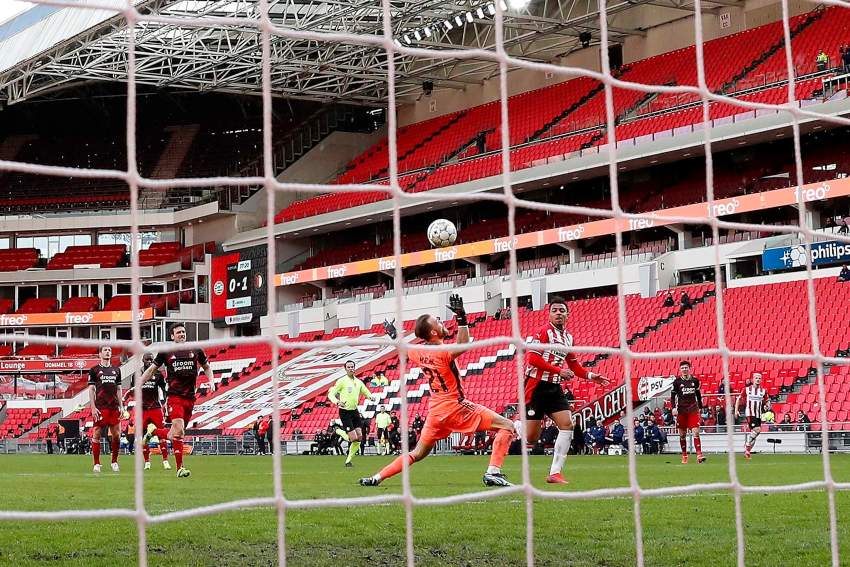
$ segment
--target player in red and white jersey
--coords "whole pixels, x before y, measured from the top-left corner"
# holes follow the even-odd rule
[[[736,412],[739,411],[742,401],[745,406],[745,416],[749,430],[745,443],[745,458],[749,460],[751,457],[751,451],[761,431],[761,415],[768,400],[767,391],[761,387],[762,374],[756,372],[752,376],[752,381],[737,398],[736,403]]]
[[[677,427],[679,432],[682,455],[682,464],[687,464],[688,460],[687,443],[687,436],[689,430],[693,433],[694,444],[697,454],[697,462],[703,464],[706,460],[701,450],[700,427],[700,410],[703,406],[699,380],[691,373],[691,363],[686,360],[682,360],[679,367],[679,376],[674,379],[671,391],[671,405],[677,420]]]
[[[604,385],[609,383],[604,376],[585,370],[578,361],[575,354],[561,350],[547,349],[545,345],[573,346],[573,336],[566,331],[566,321],[569,313],[566,301],[560,297],[552,297],[548,310],[549,322],[533,335],[526,355],[525,386],[525,395],[527,426],[525,436],[528,443],[536,443],[539,438],[543,418],[548,415],[555,423],[559,430],[555,443],[553,459],[547,482],[566,485],[567,481],[561,473],[572,442],[574,424],[572,420],[570,405],[564,391],[558,382],[571,379],[576,376]]]
[[[91,434],[92,451],[94,462],[94,473],[101,473],[100,454],[100,444],[103,427],[108,427],[111,438],[111,467],[114,472],[119,472],[118,458],[120,443],[120,419],[124,411],[121,387],[121,372],[119,367],[112,365],[112,350],[110,346],[104,344],[99,351],[100,362],[89,370],[89,386],[91,410],[94,422]]]
[[[209,383],[210,393],[215,391],[214,377],[205,353],[199,349],[182,349],[178,347],[174,351],[158,353],[152,364],[143,374],[141,378],[143,383],[153,379],[157,371],[164,366],[166,370],[168,387],[167,410],[172,422],[170,430],[162,428],[155,431],[161,442],[167,437],[171,441],[177,467],[177,478],[187,477],[191,474],[189,470],[183,467],[183,437],[186,427],[191,420],[195,400],[196,384],[199,370],[203,369]],[[171,339],[178,345],[185,343],[187,338],[185,326],[181,323],[175,323],[170,330]]]
[[[142,440],[144,463],[144,469],[148,471],[151,467],[150,462],[150,449],[149,445],[153,432],[164,427],[164,416],[160,396],[160,392],[164,400],[166,396],[166,386],[164,376],[157,370],[154,379],[143,382],[141,386],[142,394],[142,404],[135,404],[135,411],[142,411],[142,431],[146,432]],[[165,438],[161,438],[159,447],[163,460],[163,467],[166,471],[171,469],[168,459],[168,448]],[[154,356],[150,353],[144,353],[142,372],[148,369],[153,363]],[[134,384],[132,379],[130,388],[125,394],[125,399],[132,395]]]
[[[428,413],[416,447],[406,455],[401,455],[375,475],[359,479],[362,486],[377,486],[384,480],[400,473],[406,460],[410,465],[427,457],[437,442],[448,437],[454,432],[469,433],[488,431],[496,431],[489,466],[482,480],[486,486],[512,486],[500,470],[514,434],[514,428],[511,421],[492,410],[466,399],[460,382],[461,378],[455,361],[464,351],[439,351],[411,350],[408,354],[411,363],[421,369],[423,374],[428,380],[431,393]],[[442,345],[448,333],[441,321],[434,316],[425,314],[416,319],[415,335],[429,345]],[[470,339],[463,302],[459,295],[451,295],[449,308],[455,313],[458,325],[457,344],[468,344]]]

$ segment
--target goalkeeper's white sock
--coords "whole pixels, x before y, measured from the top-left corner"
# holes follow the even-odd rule
[[[501,472],[501,467],[491,465],[486,469],[486,474],[500,474]]]
[[[572,428],[567,430],[559,430],[554,446],[554,452],[552,464],[550,468],[550,476],[561,472],[571,445],[573,434]]]

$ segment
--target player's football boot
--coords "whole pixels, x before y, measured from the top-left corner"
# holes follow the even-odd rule
[[[112,462],[111,464],[111,468],[113,472],[117,473],[121,471],[117,462]]]
[[[502,473],[485,473],[483,476],[483,482],[485,486],[513,486]]]
[[[362,486],[378,486],[380,483],[380,481],[372,477],[364,477],[359,480],[359,484]]]
[[[171,468],[170,463],[166,460],[164,461],[163,462],[163,466],[164,470],[171,470]]]
[[[688,464],[688,455],[684,454],[686,455],[682,455],[682,464],[684,465]]]
[[[698,454],[697,459],[698,464],[702,464],[702,463],[706,462],[707,458],[702,454]]]
[[[751,453],[749,449],[746,449],[745,452],[745,458],[748,460],[752,459],[751,458]]]
[[[345,462],[345,465],[343,465],[347,468],[349,468],[353,467],[353,463],[349,461],[350,462]]]
[[[146,461],[144,464],[144,470],[149,470],[151,469],[151,465],[149,461]]]
[[[190,470],[182,467],[177,471],[177,477],[180,478],[184,478],[189,477],[191,473]]]
[[[95,473],[100,473],[102,469],[100,464],[96,464],[95,466],[94,464],[93,471]]]
[[[554,473],[556,474],[551,474],[547,477],[546,482],[550,484],[567,484],[570,482],[566,479],[565,479],[561,473]]]

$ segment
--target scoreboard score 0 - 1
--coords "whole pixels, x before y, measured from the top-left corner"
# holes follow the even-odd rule
[[[252,322],[267,313],[267,255],[265,246],[255,246],[212,257],[211,278],[211,317],[214,325],[219,327]]]

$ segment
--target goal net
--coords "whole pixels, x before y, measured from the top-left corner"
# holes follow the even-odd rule
[[[626,251],[623,235],[630,221],[663,221],[707,228],[712,236],[716,297],[717,344],[715,348],[672,352],[638,352],[629,345],[622,263],[618,263],[619,344],[552,348],[566,352],[604,354],[622,358],[627,399],[634,400],[632,368],[634,360],[714,355],[722,358],[725,414],[732,416],[734,399],[729,380],[730,359],[740,357],[770,360],[808,361],[817,371],[820,431],[824,448],[829,445],[823,365],[847,362],[820,350],[815,293],[810,255],[805,255],[807,305],[812,351],[790,354],[738,351],[729,348],[725,335],[720,230],[736,230],[799,236],[809,251],[817,234],[806,215],[811,206],[798,190],[798,225],[753,224],[720,219],[715,208],[713,145],[709,103],[720,102],[752,110],[780,110],[792,119],[796,179],[802,183],[801,122],[813,119],[850,127],[850,119],[810,111],[795,103],[795,80],[787,82],[787,102],[775,105],[727,97],[707,87],[703,51],[703,8],[701,0],[694,0],[693,20],[697,62],[697,85],[649,85],[618,79],[609,62],[609,23],[606,17],[599,18],[601,71],[529,61],[510,54],[505,44],[505,4],[495,2],[494,49],[425,49],[400,41],[391,15],[391,0],[382,0],[382,21],[370,35],[292,29],[278,25],[269,17],[269,0],[257,1],[254,18],[200,14],[196,17],[165,16],[142,9],[148,2],[75,2],[68,0],[35,0],[40,4],[80,10],[109,10],[126,20],[127,122],[127,167],[126,171],[79,169],[0,160],[0,170],[43,175],[114,179],[126,183],[130,190],[132,261],[132,310],[138,310],[141,287],[138,248],[139,190],[164,191],[170,188],[207,188],[221,186],[265,187],[268,282],[275,282],[275,194],[282,192],[312,193],[376,191],[391,196],[394,239],[394,289],[403,290],[401,206],[435,199],[464,203],[490,201],[506,206],[510,240],[518,233],[515,220],[519,209],[582,215],[615,220],[616,258],[622,259]],[[193,30],[237,25],[254,27],[260,43],[263,111],[263,175],[254,177],[171,179],[144,179],[138,172],[136,138],[137,36],[145,23],[170,24]],[[274,36],[321,43],[342,42],[385,50],[389,165],[389,184],[315,185],[277,181],[272,168],[272,78],[275,60],[285,55],[271,53]],[[513,495],[526,499],[527,564],[535,565],[533,502],[537,499],[589,500],[607,497],[630,497],[633,501],[635,564],[643,567],[645,560],[641,505],[648,498],[726,491],[734,498],[738,567],[746,565],[742,495],[749,493],[780,493],[821,490],[828,495],[829,543],[833,567],[840,566],[835,492],[850,489],[850,484],[833,480],[829,450],[822,451],[823,480],[786,485],[752,486],[741,483],[735,458],[732,427],[726,428],[728,481],[647,489],[639,483],[634,443],[628,444],[628,486],[588,491],[548,492],[535,487],[529,474],[529,453],[523,443],[521,477],[515,486],[438,498],[418,497],[407,467],[402,472],[402,493],[352,498],[289,499],[282,474],[279,374],[273,374],[274,489],[267,497],[227,501],[219,504],[152,515],[146,507],[141,451],[135,454],[135,506],[129,509],[65,510],[46,512],[0,510],[0,520],[17,522],[132,518],[138,526],[138,564],[148,564],[147,529],[152,525],[247,508],[266,507],[277,511],[278,564],[286,564],[285,522],[288,510],[388,503],[402,504],[405,510],[406,563],[414,566],[414,509],[418,506],[440,506]],[[500,96],[502,193],[441,194],[404,192],[399,179],[397,136],[396,65],[402,55],[435,60],[479,60],[497,63]],[[605,130],[611,209],[602,209],[537,202],[515,195],[512,186],[508,74],[510,69],[524,69],[566,78],[585,76],[604,84]],[[662,94],[684,94],[698,97],[702,105],[707,210],[703,217],[627,213],[621,206],[618,178],[620,171],[616,136],[615,89]],[[510,336],[482,339],[477,346],[512,345],[516,348],[516,391],[520,416],[525,416],[522,361],[526,345],[518,316],[512,318]],[[192,342],[199,348],[263,343],[271,346],[274,361],[282,349],[311,349],[332,344],[325,341],[283,343],[276,335]],[[400,357],[400,376],[406,375],[408,343],[400,339],[351,338],[333,345],[394,344]],[[139,321],[132,322],[132,340],[111,342],[134,354],[167,349],[167,345],[146,346],[141,339]],[[511,310],[519,314],[517,251],[509,247],[508,279]],[[787,0],[781,2],[787,77],[795,77]],[[400,380],[402,450],[407,453],[409,418],[406,380]],[[28,343],[94,346],[98,341],[30,337]],[[405,321],[405,295],[395,293],[395,321]],[[274,285],[268,285],[268,313],[275,314],[279,307]],[[635,417],[631,402],[625,408],[628,433],[633,439]],[[608,12],[607,0],[599,0],[599,14]],[[141,413],[135,412],[136,430],[141,431]],[[135,399],[141,399],[141,386],[136,379]],[[850,238],[836,234],[835,239],[850,244]],[[843,1],[822,2],[847,7]]]

